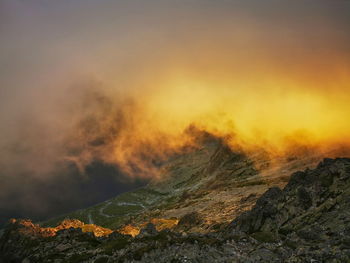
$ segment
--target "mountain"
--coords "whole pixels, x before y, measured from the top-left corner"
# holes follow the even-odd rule
[[[112,229],[118,229],[126,225],[130,225],[139,230],[146,222],[155,221],[162,219],[172,220],[176,222],[181,218],[195,211],[201,219],[200,224],[185,230],[195,232],[208,232],[213,228],[217,228],[230,222],[233,217],[237,216],[252,206],[260,195],[273,186],[284,187],[291,173],[307,167],[314,167],[320,159],[316,156],[308,155],[297,158],[290,157],[279,160],[277,165],[273,164],[266,152],[261,151],[249,156],[242,151],[232,151],[221,139],[205,133],[197,133],[197,141],[196,146],[186,150],[182,153],[172,157],[160,167],[160,176],[156,178],[146,186],[130,192],[119,195],[114,198],[89,208],[80,210],[48,221],[43,223],[44,226],[54,226],[64,219],[78,219],[86,223],[95,224]]]
[[[35,224],[28,220],[12,220],[5,229],[0,241],[0,253],[4,262],[197,262],[350,262],[350,242],[348,237],[350,232],[349,208],[350,200],[350,159],[325,159],[318,164],[318,156],[309,154],[272,160],[263,150],[248,156],[241,151],[233,151],[219,139],[208,135],[202,137],[200,146],[189,149],[184,153],[174,156],[160,168],[162,176],[154,180],[147,186],[119,196],[90,208],[81,210],[40,224]]]

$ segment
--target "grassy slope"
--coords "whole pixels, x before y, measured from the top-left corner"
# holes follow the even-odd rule
[[[147,186],[130,192],[124,193],[97,205],[55,218],[44,223],[44,225],[54,225],[66,218],[75,218],[87,223],[92,223],[113,229],[116,229],[128,223],[140,223],[148,221],[152,218],[179,218],[194,211],[199,212],[203,219],[203,223],[196,231],[200,231],[211,225],[219,224],[231,221],[237,215],[251,207],[259,196],[271,186],[283,186],[292,172],[314,164],[317,160],[312,158],[302,160],[286,161],[279,166],[269,167],[263,155],[251,159],[241,154],[232,152],[227,148],[220,144],[218,140],[207,140],[202,147],[172,158],[161,169],[161,177],[153,181]],[[256,167],[264,167],[258,171]]]
[[[52,226],[57,224],[65,218],[78,219],[86,223],[93,223],[110,228],[115,229],[129,222],[141,214],[164,209],[174,204],[178,200],[180,195],[187,189],[193,187],[193,182],[191,182],[191,177],[200,171],[203,167],[209,163],[210,157],[218,146],[218,141],[209,141],[203,148],[194,150],[182,155],[174,157],[162,168],[162,173],[161,180],[157,179],[152,182],[147,186],[133,191],[121,194],[112,199],[106,201],[91,207],[84,209],[78,210],[74,212],[54,218],[43,223],[44,226]]]

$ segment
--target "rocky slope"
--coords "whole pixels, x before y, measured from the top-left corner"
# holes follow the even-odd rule
[[[282,190],[277,187],[273,187],[266,191],[256,202],[252,209],[248,210],[237,217],[230,223],[216,230],[205,233],[194,233],[188,232],[183,228],[190,228],[199,224],[203,220],[200,213],[195,211],[181,218],[177,226],[173,230],[165,229],[158,231],[152,223],[147,224],[136,237],[121,234],[116,231],[108,235],[99,237],[90,232],[84,232],[82,227],[63,229],[58,230],[55,235],[45,236],[38,226],[28,223],[24,224],[19,221],[13,221],[6,229],[0,242],[0,252],[5,262],[192,262],[350,262],[350,191],[350,159],[326,159],[314,169],[307,169],[293,174],[288,183]]]
[[[267,155],[262,151],[249,156],[239,151],[234,152],[219,139],[207,134],[197,134],[197,146],[169,159],[160,169],[161,176],[152,181],[149,185],[131,192],[125,193],[95,206],[53,219],[42,224],[46,226],[54,226],[64,219],[78,219],[86,223],[99,225],[115,230],[122,228],[131,229],[134,233],[140,230],[145,223],[160,220],[179,220],[184,216],[196,212],[201,219],[197,225],[187,226],[185,231],[200,232],[207,232],[228,224],[234,217],[251,208],[259,196],[272,186],[283,187],[288,180],[290,174],[298,170],[316,166],[320,158],[311,154],[306,155],[302,158],[285,158],[277,161],[279,165],[273,165]]]

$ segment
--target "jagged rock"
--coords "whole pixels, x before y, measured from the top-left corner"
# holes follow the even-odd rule
[[[201,224],[202,220],[202,219],[199,213],[195,211],[190,213],[189,213],[183,216],[179,221],[177,227],[177,229],[184,229],[197,225]]]
[[[67,229],[62,229],[57,231],[56,235],[60,237],[66,238],[70,238],[70,237],[79,235],[83,233],[82,229],[80,228],[75,228],[71,227]]]
[[[148,223],[145,227],[141,229],[139,235],[137,237],[153,236],[158,234],[158,230],[157,232],[155,225],[152,223]]]
[[[350,260],[350,251],[342,242],[342,237],[350,225],[349,215],[350,207],[350,182],[349,178],[350,172],[350,159],[342,158],[336,159],[326,159],[318,165],[315,170],[309,170],[293,174],[289,182],[283,190],[271,189],[262,196],[257,202],[253,209],[243,214],[234,220],[230,227],[255,235],[259,233],[267,233],[262,231],[268,231],[273,234],[282,236],[286,241],[285,245],[290,246],[290,240],[293,240],[293,246],[297,248],[310,249],[310,251],[303,251],[299,250],[299,255],[319,254],[321,255],[313,255],[314,260],[324,261],[327,246],[332,246],[334,251],[330,253],[337,259],[333,262],[342,262],[343,259]],[[319,246],[316,250],[311,246]]]
[[[71,245],[66,243],[67,244],[58,244],[55,249],[60,252],[66,251],[67,250],[71,248],[72,247]]]
[[[231,223],[231,226],[235,228],[244,232],[251,233],[262,231],[264,225],[265,230],[271,231],[273,227],[268,225],[269,222],[273,221],[276,214],[278,210],[277,209],[276,201],[282,198],[282,191],[277,187],[273,187],[263,194],[257,201],[255,205],[252,210],[244,213]]]
[[[126,237],[132,237],[129,235],[125,235],[117,231],[115,231],[111,233],[108,237],[108,239],[112,240],[115,239],[117,240],[118,239]]]

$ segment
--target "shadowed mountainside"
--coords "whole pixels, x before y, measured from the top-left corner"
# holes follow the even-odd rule
[[[208,134],[201,134],[197,147],[188,150],[181,154],[172,157],[160,167],[160,177],[153,180],[146,186],[130,192],[119,195],[114,198],[89,208],[80,210],[42,223],[46,226],[53,226],[65,219],[78,219],[86,223],[99,225],[116,230],[127,226],[134,231],[139,231],[145,223],[155,220],[179,220],[183,217],[196,212],[201,219],[197,225],[183,227],[185,231],[200,232],[206,232],[226,226],[232,219],[248,209],[253,205],[259,196],[272,186],[283,187],[288,180],[290,174],[298,170],[316,166],[317,162],[320,160],[318,156],[308,155],[298,158],[285,158],[278,161],[278,165],[272,164],[267,154],[263,151],[248,156],[239,150],[235,152],[225,145],[222,140]]]

